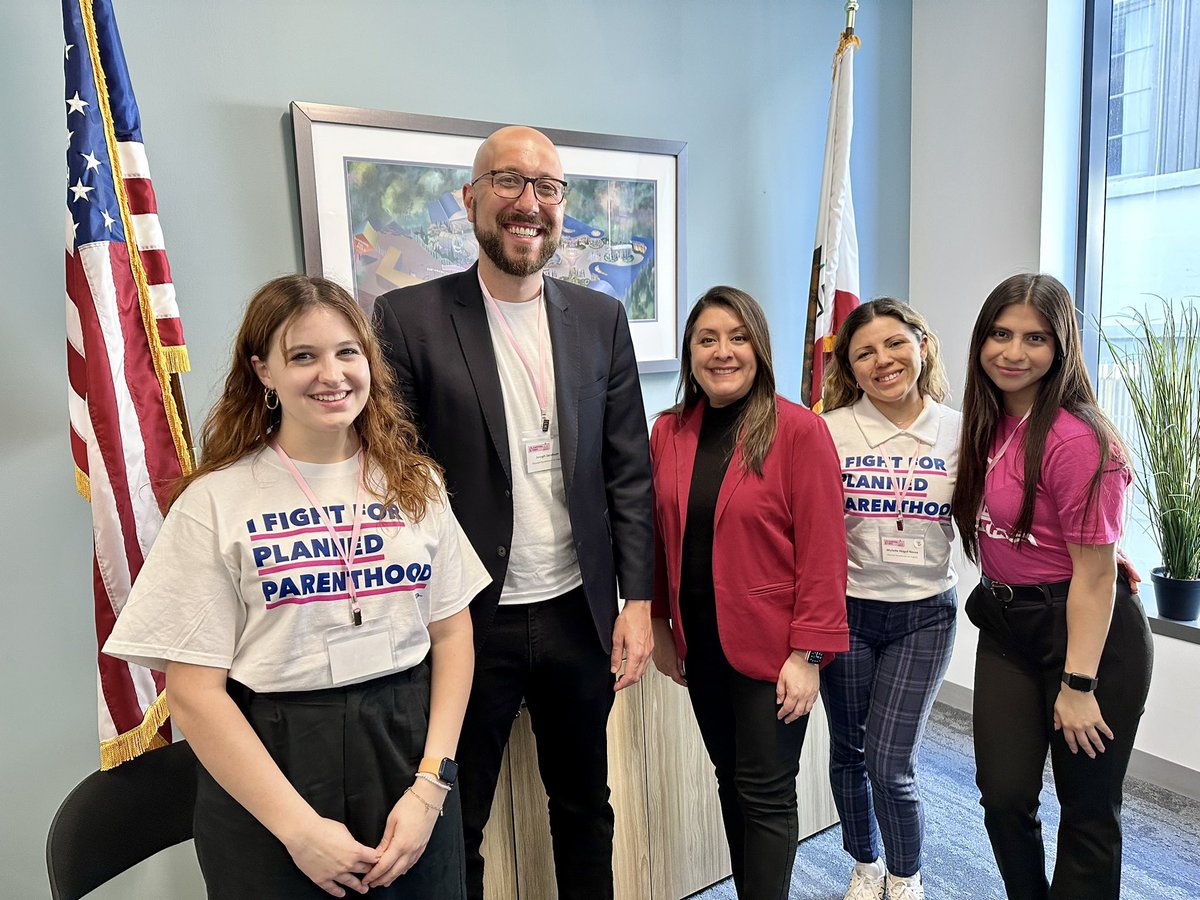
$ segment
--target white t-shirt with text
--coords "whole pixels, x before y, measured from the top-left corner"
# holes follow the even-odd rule
[[[325,515],[345,544],[350,540],[359,472],[358,457],[335,464],[295,463],[324,509],[318,513],[270,447],[192,482],[171,508],[104,649],[105,653],[161,671],[170,660],[229,670],[229,676],[258,692],[320,689],[333,685],[326,639],[328,630],[352,621],[346,570],[320,517]],[[365,621],[387,620],[392,632],[394,672],[420,663],[430,648],[427,625],[461,610],[489,583],[489,576],[462,531],[443,492],[417,523],[395,508],[384,508],[368,491],[352,575]]]
[[[957,583],[951,552],[953,533],[950,503],[956,481],[961,414],[927,397],[919,418],[905,429],[898,429],[863,395],[855,404],[822,414],[840,457],[848,554],[848,596],[889,601],[913,601],[940,594]],[[920,564],[901,564],[883,559],[883,540],[901,538],[921,541],[919,549],[911,551],[922,560]],[[902,495],[899,505],[904,529],[897,529],[897,486]]]

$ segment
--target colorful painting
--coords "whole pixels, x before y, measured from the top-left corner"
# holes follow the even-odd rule
[[[376,297],[388,291],[464,270],[474,264],[479,248],[462,202],[462,187],[470,178],[471,162],[481,140],[501,125],[378,111],[292,103],[306,271],[339,280],[369,312]],[[561,245],[546,267],[547,274],[613,296],[624,304],[641,372],[668,371],[677,367],[685,303],[682,283],[685,143],[540,129],[558,146],[568,183]]]
[[[345,162],[346,193],[352,232],[351,242],[356,296],[366,309],[383,292],[468,268],[478,256],[478,247],[462,201],[461,187],[471,178],[466,168],[347,158]],[[631,322],[653,321],[658,317],[655,290],[655,186],[653,181],[601,179],[566,174],[569,185],[559,252],[549,260],[546,274],[620,298]]]

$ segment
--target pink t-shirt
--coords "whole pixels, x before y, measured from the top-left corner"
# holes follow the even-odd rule
[[[982,571],[993,580],[1013,584],[1029,584],[1064,581],[1071,577],[1073,568],[1066,544],[1111,544],[1120,538],[1125,492],[1132,478],[1128,467],[1110,459],[1097,496],[1089,502],[1089,485],[1099,463],[1099,444],[1092,430],[1074,414],[1061,410],[1047,437],[1030,532],[1018,545],[1010,537],[1012,527],[1019,513],[1023,491],[1024,440],[1029,424],[1020,425],[1020,429],[987,478],[984,496],[984,507],[978,533]],[[993,458],[1021,420],[1006,416],[999,424],[989,453]]]

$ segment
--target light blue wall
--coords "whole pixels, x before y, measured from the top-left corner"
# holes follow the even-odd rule
[[[202,3],[114,0],[135,85],[194,369],[185,382],[192,414],[198,421],[211,402],[240,306],[258,283],[302,265],[288,104],[291,99],[551,127],[682,140],[689,142],[687,293],[691,299],[717,281],[741,286],[760,298],[770,314],[781,390],[798,395],[800,348],[833,51],[842,22],[842,0],[614,0],[422,3],[210,0]],[[74,491],[67,437],[63,296],[64,120],[61,25],[57,3],[43,1],[0,4],[0,235],[6,315],[0,335],[3,583],[6,626],[0,639],[0,897],[45,897],[41,847],[52,811],[73,784],[96,765],[89,515]],[[911,3],[864,0],[859,18],[854,179],[865,295],[908,292]],[[660,374],[644,381],[649,409],[670,401],[674,378]]]

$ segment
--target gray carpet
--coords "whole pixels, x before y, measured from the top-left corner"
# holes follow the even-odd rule
[[[974,778],[970,715],[943,704],[936,704],[921,752],[920,775],[927,820],[923,874],[928,900],[1002,900],[1004,894],[985,833]],[[1122,900],[1198,900],[1200,896],[1200,803],[1145,782],[1130,777],[1125,785]],[[836,826],[801,842],[793,872],[789,900],[842,900],[852,861],[842,849],[840,830]],[[1048,767],[1041,814],[1047,847],[1048,869],[1052,868],[1059,814]],[[733,900],[735,893],[730,879],[692,896],[697,900]]]

